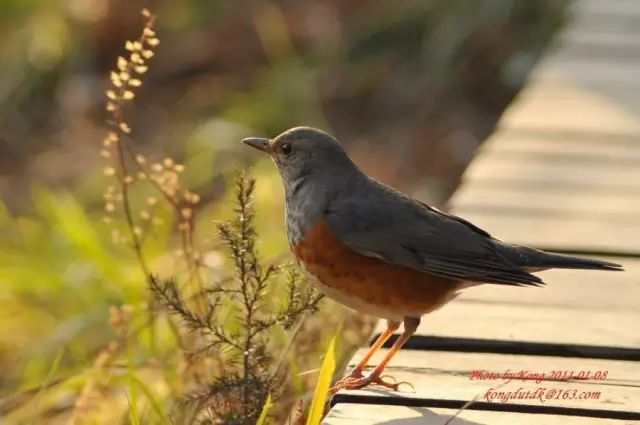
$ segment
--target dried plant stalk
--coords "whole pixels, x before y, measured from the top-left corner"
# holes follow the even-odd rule
[[[218,225],[219,237],[226,245],[234,265],[234,279],[227,285],[212,285],[206,289],[208,300],[206,312],[201,314],[186,303],[175,282],[152,279],[151,289],[161,303],[170,311],[181,319],[183,324],[199,337],[199,346],[192,355],[215,352],[228,352],[226,363],[215,379],[201,385],[200,389],[188,395],[184,401],[203,406],[213,423],[250,424],[255,422],[268,395],[277,395],[282,386],[281,361],[274,361],[275,356],[269,345],[270,335],[278,328],[289,329],[303,317],[316,311],[321,296],[310,287],[302,282],[298,273],[290,271],[287,277],[287,285],[280,295],[287,302],[278,312],[268,308],[267,302],[273,299],[271,288],[285,268],[263,262],[256,248],[257,233],[254,224],[254,211],[252,204],[255,180],[239,175],[237,179],[235,219]],[[220,323],[228,318],[219,316],[223,306],[235,323],[232,332]]]
[[[106,92],[107,101],[106,108],[110,130],[103,143],[102,155],[108,163],[104,170],[105,175],[115,177],[115,184],[108,187],[105,193],[105,205],[106,221],[111,222],[115,213],[121,212],[125,219],[129,238],[124,238],[114,229],[114,239],[116,243],[129,242],[145,275],[150,276],[150,270],[143,252],[144,242],[153,225],[162,223],[154,214],[161,204],[173,210],[177,220],[177,225],[181,238],[181,255],[184,259],[189,273],[186,281],[202,284],[202,280],[198,271],[201,266],[201,254],[194,237],[195,209],[200,201],[199,195],[182,186],[180,176],[185,170],[184,166],[167,157],[160,161],[153,162],[142,154],[134,151],[131,141],[132,128],[125,116],[125,107],[136,98],[138,89],[143,85],[144,77],[149,69],[149,61],[155,55],[154,49],[160,44],[154,29],[155,17],[145,8],[142,12],[144,20],[144,26],[137,40],[125,42],[125,49],[129,52],[128,56],[119,56],[116,65],[110,74],[110,86]],[[150,185],[158,195],[147,197],[145,207],[139,211],[135,210],[132,199],[132,191],[139,185]]]
[[[114,230],[114,241],[128,243],[134,251],[152,293],[151,318],[157,302],[181,322],[177,330],[189,373],[184,374],[185,387],[198,387],[183,398],[202,417],[215,423],[248,424],[255,422],[268,395],[277,396],[284,384],[283,353],[276,353],[269,340],[276,328],[288,330],[303,317],[316,310],[321,297],[308,286],[304,290],[298,272],[288,272],[286,287],[276,294],[274,288],[284,287],[275,283],[282,277],[283,267],[262,261],[256,248],[257,233],[254,224],[253,197],[256,181],[239,174],[237,179],[235,216],[233,220],[218,225],[218,236],[228,250],[233,266],[233,277],[215,283],[202,272],[201,254],[196,243],[195,215],[200,196],[182,186],[180,177],[185,169],[168,157],[157,163],[134,151],[131,141],[132,127],[125,118],[126,107],[136,97],[159,41],[153,28],[155,17],[145,9],[143,30],[137,40],[125,42],[129,57],[119,57],[110,78],[111,84],[106,93],[110,130],[104,142],[102,153],[108,162],[104,173],[115,178],[115,184],[108,187],[105,196],[106,221],[112,221],[119,213],[124,219],[128,234],[125,238]],[[174,212],[180,237],[181,255],[187,266],[187,275],[178,279],[160,279],[153,274],[143,251],[145,241],[155,222],[158,208],[168,208]],[[156,195],[148,197],[143,210],[137,210],[133,201],[135,190],[140,186],[150,186]],[[284,305],[279,311],[270,305],[275,299],[283,299]],[[206,359],[215,359],[219,365],[212,373]],[[195,301],[188,297],[195,290]]]

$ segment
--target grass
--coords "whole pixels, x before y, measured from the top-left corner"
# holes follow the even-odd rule
[[[329,395],[329,391],[334,373],[336,368],[335,350],[338,333],[331,340],[320,369],[317,382],[308,415],[306,425],[319,425],[324,415]]]
[[[0,253],[0,278],[7,283],[0,350],[3,360],[15,355],[19,366],[3,376],[3,386],[18,389],[0,399],[0,416],[6,424],[37,423],[129,423],[133,424],[254,423],[284,423],[312,386],[316,368],[330,331],[346,316],[332,305],[322,317],[309,317],[316,311],[321,297],[306,285],[295,268],[272,260],[284,249],[284,236],[276,243],[258,236],[256,210],[266,199],[274,209],[271,192],[259,192],[256,181],[241,174],[226,177],[230,187],[226,195],[203,206],[200,195],[184,186],[191,170],[168,156],[156,161],[135,151],[134,132],[127,116],[160,42],[153,28],[156,17],[144,10],[141,36],[125,43],[126,55],[119,57],[110,76],[110,88],[105,92],[109,131],[103,142],[105,192],[103,214],[87,210],[74,195],[41,188],[33,191],[34,215],[17,217],[0,208],[4,248]],[[333,362],[330,373],[325,365],[321,370],[322,389],[315,397],[324,397],[338,356],[332,345],[323,363]],[[325,402],[316,399],[312,417],[316,424]],[[268,257],[259,252],[258,247],[270,247]]]

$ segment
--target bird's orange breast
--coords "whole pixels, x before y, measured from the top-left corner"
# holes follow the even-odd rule
[[[402,316],[418,316],[434,310],[450,299],[458,286],[456,281],[431,275],[407,268],[396,266],[379,259],[362,255],[354,251],[342,243],[324,220],[320,219],[311,230],[307,232],[301,243],[291,248],[294,254],[310,274],[314,276],[322,285],[359,300],[364,303],[397,313]]]

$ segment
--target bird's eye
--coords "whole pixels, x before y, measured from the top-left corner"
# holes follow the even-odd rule
[[[284,155],[289,155],[292,151],[292,147],[290,143],[285,143],[281,145],[281,150]]]

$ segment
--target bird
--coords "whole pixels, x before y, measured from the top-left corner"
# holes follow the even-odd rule
[[[298,264],[308,278],[322,293],[354,310],[387,320],[387,326],[358,364],[331,388],[331,392],[360,389],[372,384],[396,391],[401,383],[387,378],[383,372],[392,358],[416,331],[423,316],[434,311],[453,299],[465,288],[483,284],[514,286],[542,286],[546,283],[533,273],[552,268],[607,270],[624,270],[620,264],[554,253],[501,241],[467,220],[432,207],[370,177],[357,166],[337,139],[322,131],[311,127],[294,127],[273,138],[248,137],[241,142],[270,156],[275,163],[284,185],[286,231],[291,250]],[[403,323],[403,330],[379,364],[367,376],[363,373],[371,358]]]

